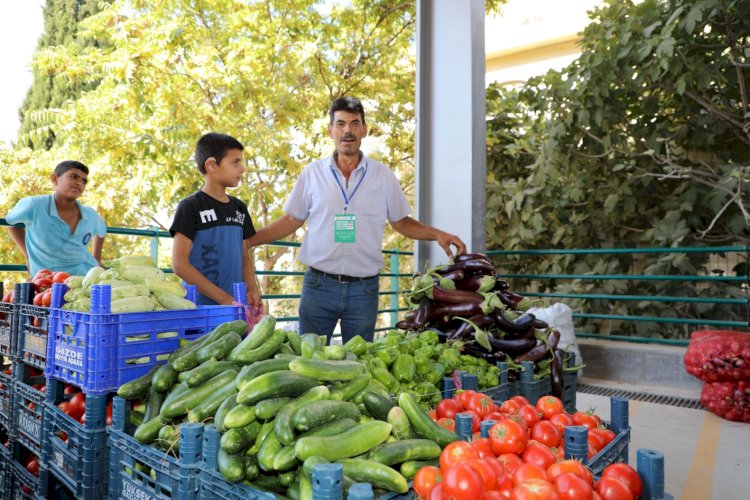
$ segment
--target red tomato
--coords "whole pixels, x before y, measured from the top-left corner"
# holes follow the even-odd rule
[[[641,479],[636,470],[630,465],[623,463],[615,463],[607,466],[602,472],[601,477],[614,477],[624,482],[628,487],[634,497],[637,498],[641,496],[643,488]]]
[[[578,461],[573,459],[568,459],[556,463],[550,466],[547,470],[548,479],[553,482],[559,475],[567,473],[575,474],[587,481],[588,484],[593,485],[593,477],[588,468]]]
[[[561,438],[560,432],[554,424],[546,420],[542,420],[533,426],[531,432],[531,438],[546,445],[551,448],[556,447],[560,444]]]
[[[602,437],[592,432],[595,429],[591,429],[588,433],[587,438],[589,446],[597,453],[602,449],[604,445],[604,441]]]
[[[495,458],[495,454],[492,449],[490,439],[488,438],[481,438],[472,440],[470,444],[477,451],[479,458],[490,457],[493,459]]]
[[[32,280],[35,290],[38,292],[44,291],[50,288],[52,284],[52,278],[46,277],[44,278],[36,278]]]
[[[418,471],[413,480],[413,487],[419,498],[427,499],[434,487],[442,481],[440,470],[434,466],[425,466]]]
[[[517,454],[510,453],[498,455],[497,459],[503,466],[506,472],[512,476],[513,476],[518,469],[523,463],[522,459]]]
[[[35,476],[38,476],[39,472],[39,462],[37,458],[36,457],[32,457],[25,466],[26,470]]]
[[[557,447],[551,448],[556,457],[557,457],[558,461],[564,460],[565,458],[565,449],[564,442],[561,440],[560,444]]]
[[[429,500],[443,500],[442,487],[442,483],[443,482],[439,483],[432,489],[429,497]]]
[[[50,307],[51,303],[52,292],[49,289],[42,294],[42,298],[41,302],[44,307]]]
[[[438,417],[437,416],[436,410],[429,410],[427,413],[427,414],[433,421],[437,421]]]
[[[473,412],[477,414],[481,419],[493,411],[496,407],[491,397],[485,394],[477,393],[469,399],[469,404],[468,409]]]
[[[444,399],[437,404],[436,411],[438,418],[448,418],[455,419],[456,413],[462,412],[463,409],[458,401],[451,399]]]
[[[513,476],[514,484],[518,484],[531,479],[542,479],[546,481],[547,479],[546,471],[541,467],[532,463],[523,463],[515,472]]]
[[[485,491],[482,496],[479,500],[503,500],[507,498],[508,497],[503,496],[500,492],[496,490],[491,490],[493,491]]]
[[[503,402],[500,407],[500,413],[510,414],[515,413],[522,406],[517,401],[510,399]]]
[[[593,497],[593,487],[585,479],[571,472],[566,472],[557,476],[554,480],[554,486],[558,493],[561,500],[591,500]]]
[[[497,479],[495,469],[486,461],[480,458],[475,458],[464,463],[479,473],[482,479],[485,491],[493,490],[497,485]]]
[[[52,282],[55,283],[64,283],[66,279],[70,276],[69,273],[63,271],[59,271],[52,274]]]
[[[599,437],[602,442],[604,447],[610,443],[616,436],[614,431],[605,428],[597,427],[589,430],[589,437],[593,434]]]
[[[591,412],[587,412],[577,411],[572,416],[572,418],[574,425],[584,426],[588,428],[588,429],[592,429],[598,426],[597,420],[596,419]]]
[[[63,394],[66,395],[71,395],[78,391],[76,389],[74,386],[66,384],[64,387]]]
[[[515,401],[520,405],[518,406],[522,406],[530,404],[529,400],[523,396],[519,395],[517,395],[512,397],[509,399]]]
[[[469,409],[469,405],[471,398],[479,392],[472,390],[465,390],[456,394],[453,398],[458,401],[461,405],[464,410]]]
[[[543,479],[532,479],[516,485],[512,491],[511,496],[511,500],[558,500],[559,497],[555,488],[551,483]]]
[[[444,448],[439,458],[441,469],[444,474],[454,465],[476,458],[480,458],[477,452],[469,443],[462,441],[455,441]]]
[[[560,432],[561,437],[564,436],[564,427],[569,426],[573,426],[574,424],[572,417],[566,412],[563,412],[552,416],[549,418],[549,422],[556,426]]]
[[[444,473],[442,494],[447,498],[466,499],[473,499],[480,498],[485,490],[482,477],[480,474],[466,463],[459,463],[454,465]]]
[[[73,418],[80,421],[83,416],[85,412],[85,396],[82,392],[78,392],[70,399],[69,404],[69,415]]]
[[[485,457],[483,458],[490,466],[493,470],[496,477],[499,477],[500,475],[505,473],[505,469],[502,463],[493,455],[492,457]]]
[[[498,411],[494,411],[482,418],[482,421],[493,420],[497,422],[498,421],[506,417],[505,416],[504,414]]]
[[[520,453],[526,448],[527,440],[526,432],[521,425],[514,421],[509,419],[504,420],[496,423],[490,428],[489,436],[493,450],[497,456],[506,453]]]
[[[541,420],[540,412],[532,405],[524,405],[518,410],[517,414],[521,416],[526,422],[529,429],[534,425]]]
[[[633,495],[630,490],[628,485],[624,481],[612,476],[603,476],[597,482],[595,486],[595,491],[601,496],[602,500],[633,500]]]
[[[550,395],[546,395],[539,398],[535,405],[537,409],[541,412],[544,419],[549,419],[554,415],[560,413],[564,411],[564,407],[563,403],[559,398]]]
[[[513,476],[508,473],[501,473],[497,478],[497,491],[506,499],[510,498],[513,489],[515,485],[513,480]]]
[[[545,471],[552,465],[558,461],[556,457],[549,447],[541,443],[534,441],[529,441],[527,446],[522,455],[522,459],[527,463],[532,463],[537,465]],[[545,474],[545,480],[547,477]]]
[[[113,425],[113,419],[112,415],[113,413],[113,409],[112,402],[110,401],[105,410],[105,417],[106,425],[108,426]],[[84,412],[84,416],[85,418],[85,414]]]
[[[33,279],[37,279],[49,277],[53,274],[49,269],[43,268],[39,270],[38,270]]]
[[[43,293],[37,293],[34,297],[32,301],[33,305],[38,306],[42,306]]]
[[[437,422],[436,423],[442,427],[443,427],[453,432],[455,429],[455,423],[453,419],[449,418],[438,418]]]

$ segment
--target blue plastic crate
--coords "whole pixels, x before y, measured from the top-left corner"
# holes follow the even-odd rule
[[[109,464],[109,498],[117,499],[122,498],[194,500],[199,499],[199,479],[203,431],[203,424],[181,424],[180,429],[180,457],[175,458],[151,446],[139,444],[133,437],[125,433],[126,423],[129,418],[129,402],[115,396],[113,411],[113,426],[109,428],[110,466]]]
[[[115,391],[122,385],[148,372],[154,365],[162,363],[179,347],[179,341],[183,339],[193,340],[225,322],[244,318],[244,309],[238,306],[202,306],[188,310],[171,310],[136,313],[111,314],[110,285],[95,285],[91,287],[91,313],[75,312],[61,309],[62,299],[67,287],[61,284],[54,284],[53,288],[46,375],[78,386],[87,394],[104,394]],[[235,297],[244,302],[245,294],[237,288],[244,288],[244,284],[235,284]],[[195,287],[190,287],[189,296],[195,297]]]
[[[18,441],[36,454],[41,457],[43,446],[43,432],[45,393],[32,386],[38,383],[45,383],[42,376],[40,382],[35,382],[33,377],[29,380],[27,367],[20,363],[14,363],[14,376],[13,417],[16,433],[15,437]]]
[[[8,363],[0,365],[0,423],[5,429],[9,429],[14,426],[13,417],[13,398],[14,394],[13,379],[13,375],[5,372],[9,369],[12,371],[12,363]]]
[[[8,436],[8,429],[3,427],[0,433],[0,491],[5,492],[11,492],[11,486],[10,477],[12,473],[11,468],[12,457],[10,449],[5,447],[4,444]]]
[[[589,461],[588,458],[588,428],[581,426],[565,427],[565,457],[579,460],[590,468],[594,476],[599,476],[606,466],[616,462],[628,463],[628,450],[630,438],[629,415],[628,399],[613,397],[610,399],[611,411],[611,419],[605,426],[615,432],[615,438]]]
[[[14,360],[15,356],[16,319],[17,315],[17,304],[12,302],[0,302],[0,357],[8,357]]]
[[[244,484],[227,482],[218,471],[217,456],[219,449],[220,435],[213,425],[204,426],[203,436],[202,459],[200,477],[200,499],[205,500],[272,500],[276,498],[272,493],[264,492]]]
[[[48,474],[43,465],[40,457],[22,446],[17,442],[11,444],[10,459],[8,466],[9,472],[6,482],[6,492],[9,492],[5,498],[13,498],[14,500],[47,498],[47,488]],[[40,462],[40,467],[38,477],[27,471],[24,465],[30,454],[36,455]]]
[[[49,381],[45,406],[43,460],[51,475],[55,478],[78,498],[103,498],[107,495],[109,471],[109,451],[107,447],[106,415],[107,395],[94,395],[86,397],[86,423],[82,424],[67,415],[56,406],[62,398],[62,383],[55,381]]]
[[[506,391],[492,389],[481,391],[491,395],[494,401],[499,403],[519,394],[529,400],[530,404],[535,405],[538,399],[542,396],[552,394],[552,385],[550,376],[539,380],[534,380],[534,363],[530,362],[522,362],[521,364],[525,369],[521,374],[519,379],[513,382],[508,382]],[[567,372],[563,374],[563,389],[562,400],[566,411],[571,412],[575,412],[576,404],[577,372]],[[506,380],[508,367],[506,362],[498,362],[497,365]],[[567,363],[569,367],[574,366],[575,362],[574,356],[569,356]],[[494,397],[498,395],[502,396],[504,391],[507,396],[504,398]]]

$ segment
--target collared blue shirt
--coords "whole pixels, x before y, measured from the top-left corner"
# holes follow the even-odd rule
[[[22,198],[5,217],[8,224],[25,224],[25,240],[29,261],[30,272],[32,276],[40,269],[45,268],[55,271],[65,271],[72,275],[85,275],[87,271],[98,264],[88,250],[93,235],[106,236],[106,225],[104,220],[94,209],[82,205],[76,201],[80,212],[80,219],[72,235],[68,224],[59,217],[54,200],[54,194]]]
[[[360,277],[372,276],[378,273],[383,266],[382,245],[385,223],[399,221],[410,214],[411,209],[397,178],[387,166],[363,155],[360,162],[350,176],[348,183],[336,164],[333,156],[314,161],[305,168],[298,179],[284,207],[284,212],[295,219],[307,221],[307,230],[297,259],[302,263],[328,273]],[[356,215],[356,237],[354,243],[335,243],[334,238],[334,215],[344,213],[345,202],[339,182],[350,198],[347,213]],[[359,188],[352,194],[359,183]]]

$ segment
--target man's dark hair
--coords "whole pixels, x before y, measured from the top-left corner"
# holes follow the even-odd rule
[[[206,174],[205,163],[209,158],[213,157],[219,164],[229,151],[233,149],[244,150],[244,146],[236,139],[230,135],[218,133],[207,133],[197,141],[195,151],[195,160],[199,169],[202,174]]]
[[[59,177],[61,177],[68,171],[72,169],[76,169],[81,171],[85,173],[85,174],[89,174],[89,170],[87,166],[82,163],[78,161],[72,160],[66,160],[61,162],[56,166],[53,173]]]
[[[356,98],[349,96],[343,96],[336,99],[331,105],[329,112],[330,124],[333,124],[334,120],[334,115],[336,111],[344,111],[352,113],[359,114],[361,117],[363,124],[365,124],[365,112],[362,103]]]

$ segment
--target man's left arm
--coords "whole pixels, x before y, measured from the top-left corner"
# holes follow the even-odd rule
[[[261,306],[260,288],[257,279],[253,259],[250,257],[253,250],[247,239],[243,241],[243,264],[242,262],[243,277],[247,290],[247,299],[249,304],[256,308]]]
[[[451,234],[434,227],[426,225],[408,216],[394,222],[390,222],[391,226],[399,233],[411,239],[417,240],[436,241],[444,250],[449,257],[453,256],[451,245],[456,247],[456,254],[462,254],[466,252],[466,245],[458,236]]]
[[[97,262],[99,266],[102,266],[102,252],[104,237],[95,234],[92,238],[92,255]]]

